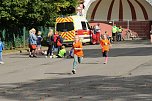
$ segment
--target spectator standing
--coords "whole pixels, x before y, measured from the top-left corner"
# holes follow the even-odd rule
[[[151,41],[150,41],[152,44],[152,24],[151,26],[150,37]]]
[[[122,37],[122,33],[123,29],[121,25],[118,29],[117,37],[117,41],[121,41]]]
[[[61,49],[63,44],[63,40],[60,34],[58,35],[60,36],[58,36],[56,41],[58,50],[58,53],[56,54],[59,54],[59,52]]]
[[[38,31],[37,42],[37,51],[38,55],[40,53],[42,53],[41,48],[42,44],[41,46],[41,41],[42,43],[43,39],[41,35],[41,31]]]
[[[94,33],[96,34],[96,44],[99,44],[100,40],[100,35],[101,29],[100,28],[100,24],[99,23],[95,26],[94,31],[95,29]]]
[[[57,52],[58,50],[57,43],[57,39],[59,35],[57,34],[59,33],[55,33],[54,36],[54,43],[53,47],[54,47],[53,51]]]
[[[4,45],[2,41],[1,40],[1,36],[0,39],[0,64],[4,64],[4,62],[2,60],[2,52],[4,48]]]
[[[116,37],[118,28],[117,29],[116,24],[114,24],[114,26],[112,28],[112,37],[113,41],[116,41]]]
[[[47,37],[47,44],[48,48],[46,58],[50,55],[50,58],[52,58],[53,54],[52,50],[53,48],[54,41],[53,30],[51,28],[50,30]]]
[[[36,47],[37,43],[37,36],[35,35],[36,31],[33,27],[29,32],[29,39],[28,37],[29,41],[29,49],[30,47],[29,57],[36,57],[36,51],[37,45]]]

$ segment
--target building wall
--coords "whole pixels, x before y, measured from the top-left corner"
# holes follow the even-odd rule
[[[128,21],[130,22],[126,21],[115,21],[117,22],[113,22],[117,25],[117,27],[122,26],[123,30],[124,28],[122,35],[123,33],[123,37],[125,37],[126,33],[126,32],[129,28],[133,33],[133,34],[138,36],[140,38],[145,39],[149,39],[150,37],[150,32],[151,28],[150,27],[152,24],[152,22],[148,21]],[[102,34],[106,31],[108,31],[108,33],[111,37],[112,31],[113,21],[112,23],[109,23],[109,21],[91,21],[89,22],[91,26],[93,26],[97,24],[98,23],[100,23],[101,33]]]

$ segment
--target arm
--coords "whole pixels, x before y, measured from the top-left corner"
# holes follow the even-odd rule
[[[41,41],[43,41],[43,37],[41,37]]]
[[[101,50],[103,48],[103,44],[102,40],[100,40],[100,44]]]
[[[108,45],[109,43],[109,48],[113,47],[112,46],[112,45],[109,40]]]
[[[4,43],[2,41],[2,51],[4,48]]]
[[[35,40],[37,40],[37,36],[34,34],[32,34],[32,38]]]

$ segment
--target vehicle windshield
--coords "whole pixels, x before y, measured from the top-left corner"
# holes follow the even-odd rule
[[[56,27],[56,31],[61,32],[65,32],[74,30],[74,26],[73,22],[65,22],[63,23],[57,23]]]
[[[87,23],[88,29],[92,29],[91,28],[88,22]]]

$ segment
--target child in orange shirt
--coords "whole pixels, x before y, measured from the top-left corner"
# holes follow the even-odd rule
[[[74,53],[74,57],[73,68],[72,73],[75,74],[76,72],[76,68],[77,64],[82,62],[83,54],[82,46],[82,42],[80,42],[80,40],[78,36],[75,36],[73,45]]]
[[[102,40],[101,38],[100,43],[102,51],[103,57],[105,57],[104,65],[105,64],[107,64],[108,60],[108,52],[111,45],[110,41],[108,40],[107,35],[104,34],[102,37]]]

